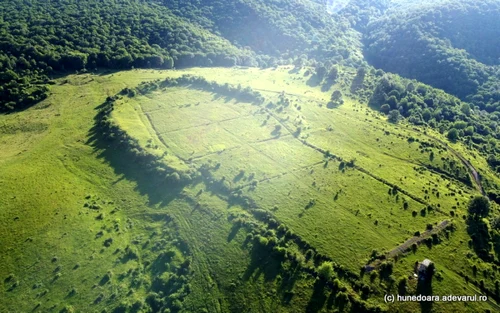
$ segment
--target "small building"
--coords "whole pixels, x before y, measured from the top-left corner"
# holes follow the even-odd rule
[[[432,263],[432,261],[428,259],[426,259],[419,263],[418,262],[417,270],[418,278],[422,280],[426,278],[427,274],[429,268]]]

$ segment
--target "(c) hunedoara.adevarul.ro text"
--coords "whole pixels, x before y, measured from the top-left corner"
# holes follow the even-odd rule
[[[443,296],[433,295],[398,295],[388,294],[384,296],[384,301],[387,303],[394,303],[395,301],[400,302],[484,302],[488,300],[488,297],[483,295],[460,295],[462,296],[454,295],[447,295]]]

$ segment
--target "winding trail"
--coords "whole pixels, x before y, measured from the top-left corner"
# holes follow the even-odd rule
[[[463,156],[457,151],[451,147],[445,142],[439,139],[432,136],[419,131],[415,129],[410,129],[411,131],[422,135],[441,145],[451,153],[457,157],[468,170],[469,173],[476,188],[482,195],[486,197],[487,195],[484,190],[479,173],[473,165]]]

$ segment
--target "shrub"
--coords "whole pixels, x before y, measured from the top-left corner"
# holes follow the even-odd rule
[[[182,302],[178,299],[176,299],[172,301],[171,308],[176,312],[182,310],[183,306]]]
[[[103,244],[105,247],[110,247],[113,242],[113,238],[109,238],[105,240]]]
[[[305,255],[306,260],[308,260],[312,259],[314,255],[314,251],[312,249],[308,249],[305,254]]]
[[[63,313],[71,313],[75,312],[74,308],[70,305],[65,306],[60,312]]]
[[[114,309],[113,313],[126,313],[130,307],[130,305],[127,301],[123,301]]]
[[[14,280],[15,276],[12,272],[11,274],[9,274],[5,280],[5,282],[9,282],[13,280]]]
[[[332,278],[334,273],[333,264],[332,262],[328,261],[324,262],[318,267],[318,273],[319,277],[323,279],[328,280]]]
[[[385,103],[387,104],[383,104],[380,108],[380,111],[386,114],[388,114],[391,108],[389,104]]]
[[[457,141],[457,140],[459,136],[457,129],[453,128],[452,128],[448,131],[447,136],[447,137],[450,141],[454,142]]]
[[[131,308],[131,312],[139,312],[143,309],[144,305],[144,302],[140,300],[136,300],[133,304]]]
[[[265,237],[261,236],[257,236],[256,238],[258,243],[262,246],[267,246],[269,242],[269,240]]]
[[[380,268],[380,273],[381,277],[388,278],[392,273],[394,264],[391,262],[385,261],[381,263]]]

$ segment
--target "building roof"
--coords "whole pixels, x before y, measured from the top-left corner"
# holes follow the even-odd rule
[[[420,263],[418,269],[419,273],[420,272],[426,271],[429,266],[432,262],[431,260],[427,259],[426,259]]]
[[[428,267],[432,262],[431,260],[427,259],[426,259],[420,263],[426,267]]]

